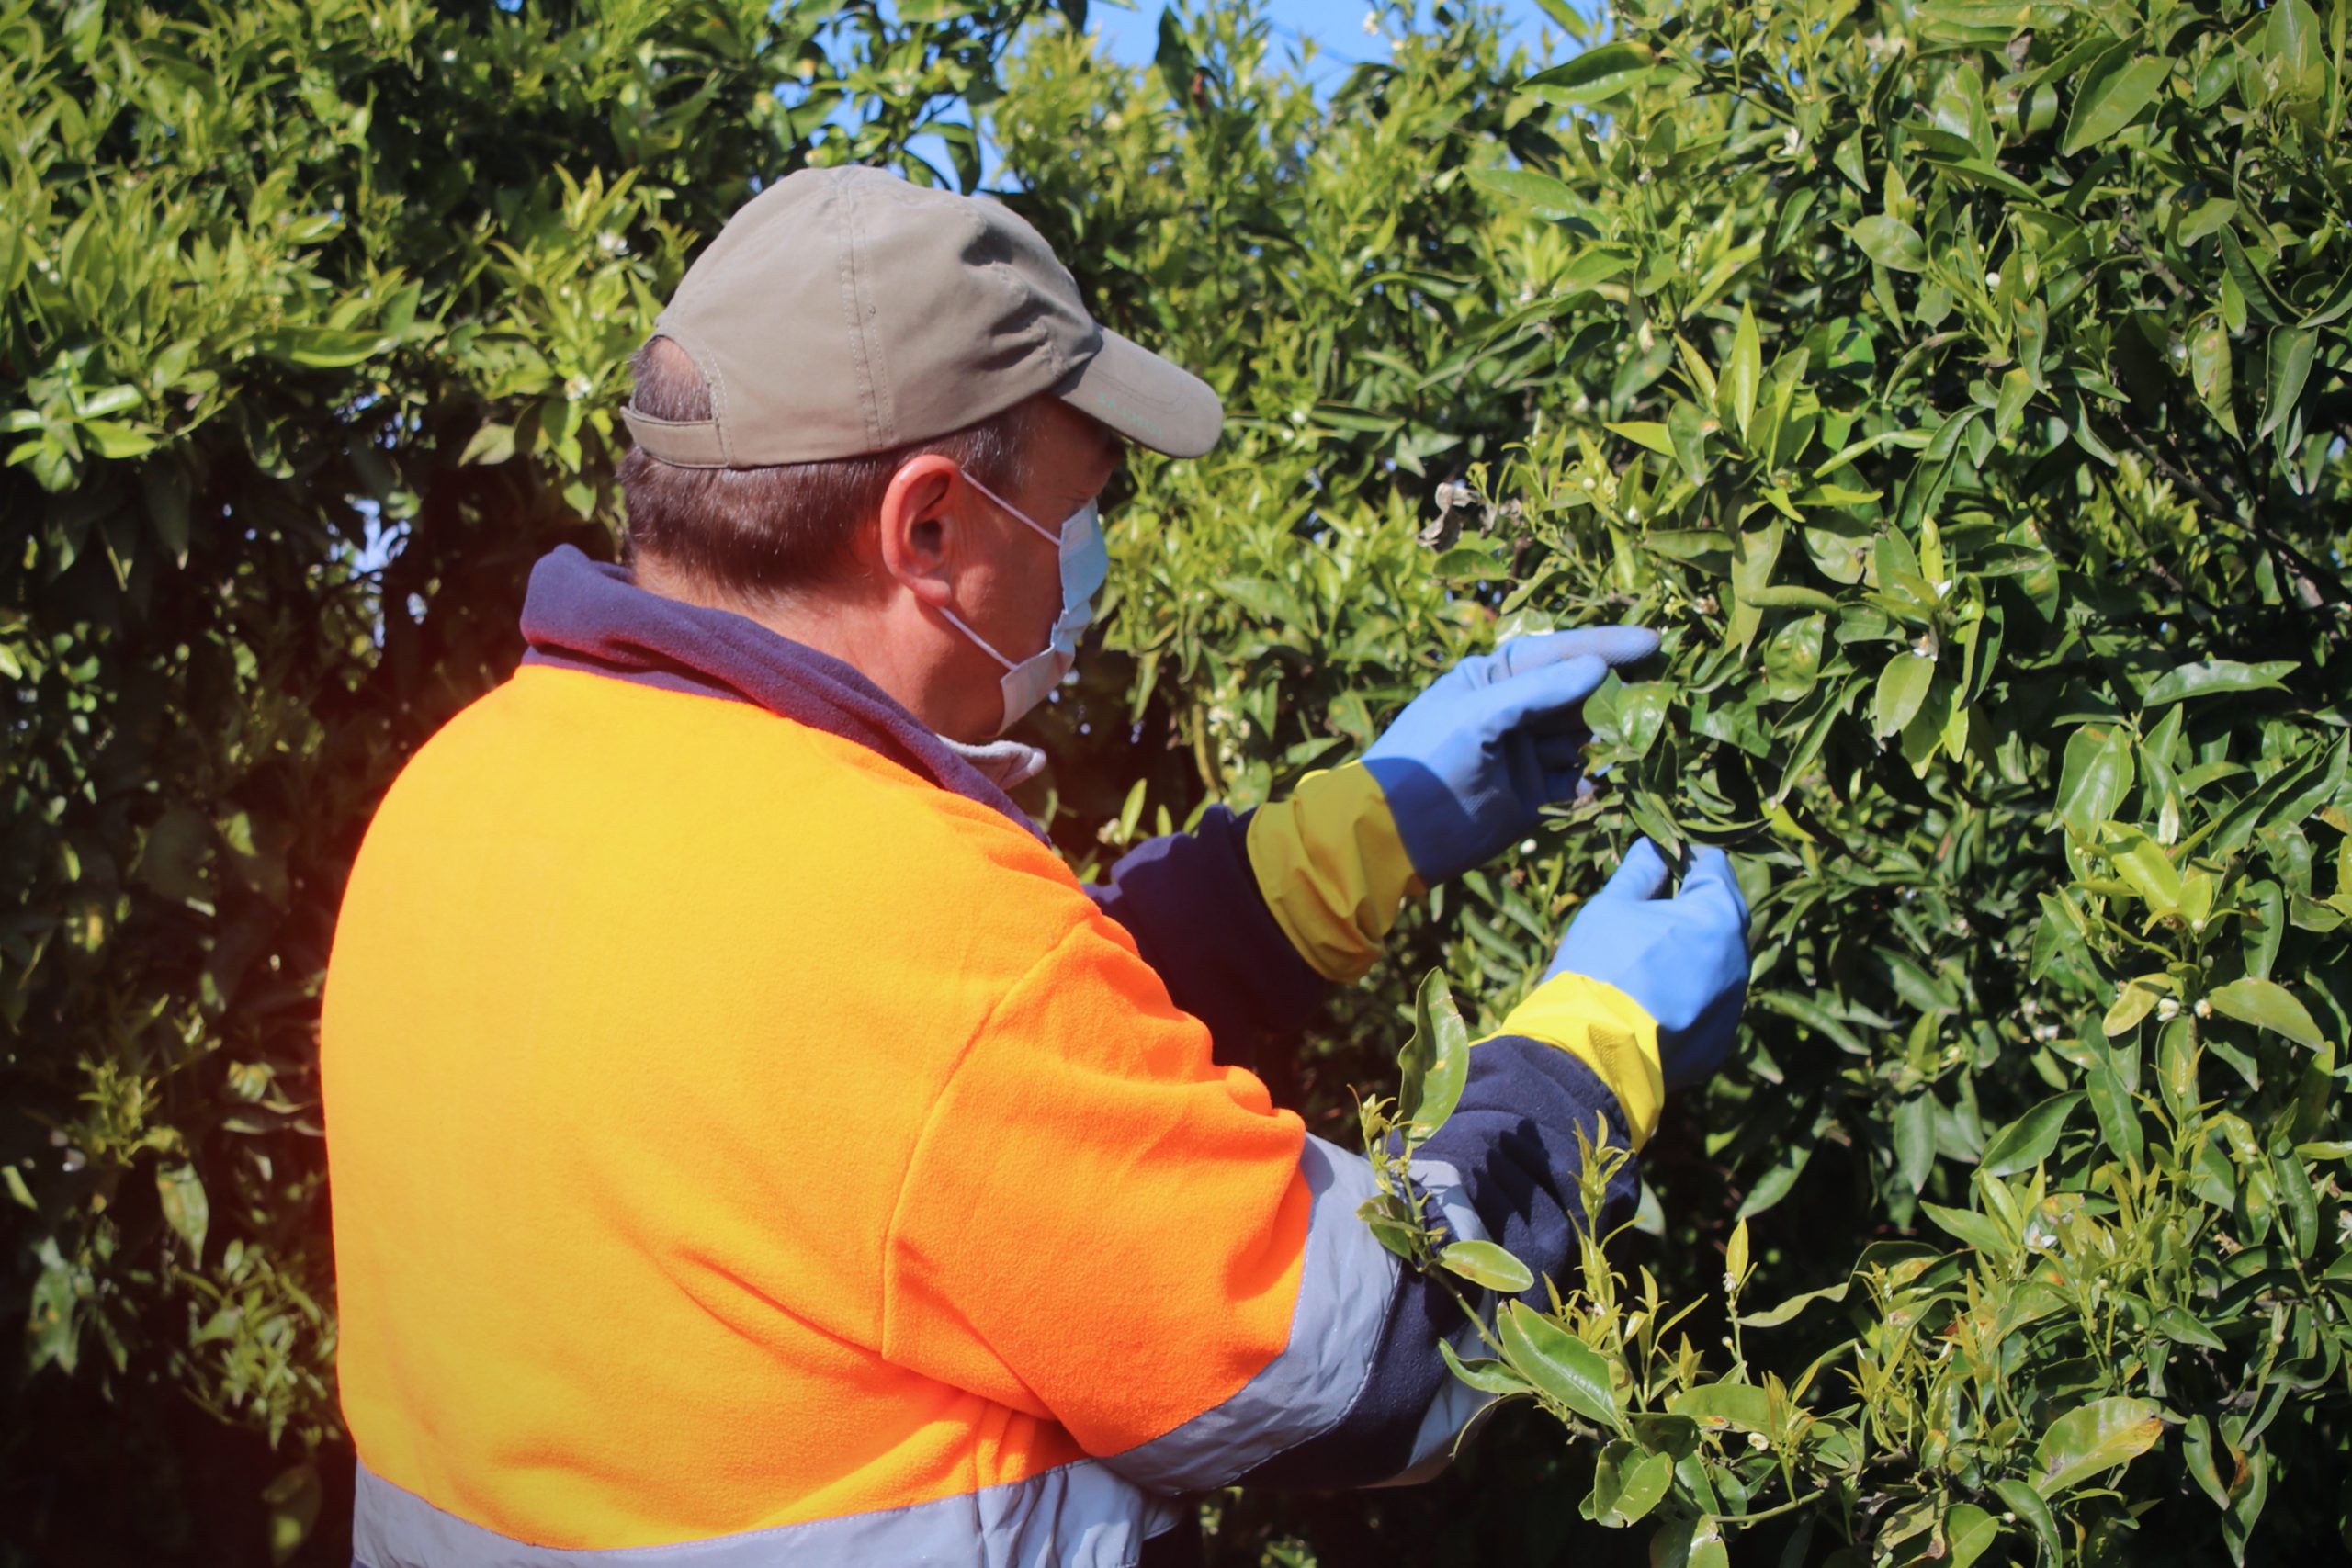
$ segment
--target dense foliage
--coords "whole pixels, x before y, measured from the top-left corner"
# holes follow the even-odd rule
[[[348,1466],[309,1462],[335,1432],[333,1321],[314,1071],[317,993],[341,883],[374,802],[409,750],[514,664],[522,577],[536,556],[567,539],[610,552],[620,371],[691,251],[766,178],[810,158],[887,158],[913,137],[967,164],[977,151],[967,98],[1027,8],[1017,0],[888,21],[871,7],[688,3],[502,6],[350,0],[143,5],[0,0],[0,1171],[8,1319],[22,1337],[0,1397],[0,1541],[35,1562],[245,1562],[300,1540]]]
[[[1753,5],[1681,1],[1618,14],[1605,41],[1516,85],[1473,28],[1422,35],[1351,79],[1314,138],[1250,134],[1310,111],[1259,68],[1262,36],[1212,19],[1164,30],[1159,82],[1084,86],[1080,61],[1033,55],[999,116],[1035,196],[1075,210],[1074,233],[1183,192],[1184,230],[1107,237],[1151,324],[1225,374],[1250,421],[1222,459],[1148,474],[1129,518],[1126,600],[1115,628],[1209,789],[1251,797],[1361,744],[1388,704],[1463,645],[1548,621],[1621,614],[1668,632],[1665,663],[1591,707],[1617,799],[1438,914],[1422,950],[1493,1018],[1627,832],[1734,844],[1757,909],[1758,966],[1742,1066],[1682,1111],[1649,1159],[1651,1255],[1591,1253],[1553,1319],[1513,1310],[1475,1382],[1526,1396],[1603,1445],[1593,1471],[1517,1482],[1610,1527],[1642,1521],[1651,1562],[1717,1562],[1751,1518],[1797,1559],[2206,1561],[2246,1548],[2346,1550],[2347,1258],[2336,1090],[2352,976],[2339,927],[2352,910],[2345,708],[2352,276],[2342,7]],[[1543,1551],[1465,1508],[1393,1525],[1420,1553]],[[1337,1034],[1336,1078],[1375,1082],[1361,1051],[1396,1027],[1375,1012]],[[1462,1269],[1491,1284],[1519,1266],[1472,1252]],[[1444,1096],[1408,1072],[1407,1103]]]
[[[1112,66],[1060,19],[954,4],[870,12],[658,4],[40,6],[2,3],[0,350],[6,908],[0,922],[0,1207],[26,1353],[7,1382],[0,1548],[26,1561],[235,1560],[303,1538],[334,1476],[333,1323],[311,1071],[316,987],[340,880],[371,804],[408,749],[509,664],[522,570],[560,539],[609,549],[618,368],[687,256],[760,177],[811,158],[894,156],[921,130],[967,180],[984,108],[1012,198],[1052,236],[1108,320],[1204,370],[1233,410],[1227,444],[1197,464],[1138,463],[1109,510],[1118,566],[1107,643],[1043,723],[1058,761],[1036,801],[1080,859],[1342,758],[1436,669],[1513,628],[1611,616],[1660,626],[1668,654],[1593,707],[1616,790],[1410,919],[1396,959],[1268,1077],[1329,1134],[1352,1136],[1355,1088],[1385,1096],[1425,970],[1490,1022],[1530,982],[1568,912],[1633,832],[1731,844],[1757,909],[1758,972],[1739,1063],[1668,1113],[1634,1228],[1558,1285],[1559,1314],[1509,1313],[1475,1378],[1521,1394],[1442,1482],[1412,1492],[1212,1500],[1211,1555],[1223,1562],[1660,1561],[2152,1561],[2346,1549],[2348,1301],[2338,1085],[2352,994],[2346,568],[2352,315],[2344,1],[1879,6],[1821,0],[1629,4],[1563,65],[1505,57],[1490,17],[1382,11],[1379,57],[1317,94],[1246,5],[1170,11],[1153,71]],[[1424,1123],[1442,1111],[1447,1052],[1421,1052],[1405,1088]],[[1457,1041],[1431,988],[1422,1039]]]

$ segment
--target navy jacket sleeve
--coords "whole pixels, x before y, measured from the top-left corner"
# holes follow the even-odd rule
[[[1102,909],[1131,933],[1144,959],[1159,973],[1177,1005],[1209,1026],[1218,1061],[1255,1069],[1261,1047],[1304,1030],[1332,987],[1300,957],[1263,901],[1247,854],[1248,816],[1212,807],[1193,831],[1153,839],[1124,855],[1111,869],[1107,882],[1087,888]]]
[[[1578,1192],[1581,1167],[1576,1132],[1605,1118],[1608,1142],[1625,1146],[1630,1135],[1615,1098],[1593,1071],[1567,1052],[1544,1042],[1505,1035],[1475,1045],[1465,1090],[1453,1116],[1417,1154],[1418,1160],[1450,1165],[1459,1177],[1459,1194],[1476,1213],[1487,1234],[1535,1271],[1539,1282],[1521,1298],[1538,1310],[1549,1310],[1543,1278],[1563,1278],[1574,1256],[1582,1217]],[[1394,1477],[1413,1464],[1426,1414],[1452,1379],[1438,1345],[1447,1339],[1465,1357],[1486,1353],[1466,1343],[1464,1313],[1442,1283],[1399,1267],[1369,1370],[1342,1416],[1320,1434],[1267,1461],[1241,1478],[1246,1484],[1318,1488],[1359,1486]],[[1637,1194],[1634,1162],[1628,1159],[1612,1177],[1604,1224],[1619,1224]]]

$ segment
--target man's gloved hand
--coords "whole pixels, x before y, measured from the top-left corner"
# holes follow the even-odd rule
[[[1360,977],[1374,962],[1406,898],[1473,868],[1524,837],[1536,824],[1541,806],[1577,797],[1584,789],[1582,704],[1614,665],[1646,658],[1658,647],[1655,634],[1634,626],[1602,626],[1513,639],[1491,654],[1466,658],[1408,705],[1359,762],[1306,775],[1289,794],[1253,813],[1246,840],[1252,873],[1267,908],[1301,957],[1321,976],[1341,982]]]
[[[1425,886],[1447,881],[1491,858],[1532,830],[1544,805],[1570,800],[1587,790],[1581,752],[1589,737],[1581,720],[1581,705],[1613,667],[1645,659],[1657,650],[1658,638],[1645,628],[1612,625],[1511,639],[1491,654],[1467,657],[1410,703],[1364,755],[1363,763],[1379,785],[1414,871]]]
[[[1576,973],[1615,987],[1639,1005],[1657,1024],[1658,1054],[1666,1089],[1700,1082],[1720,1066],[1730,1047],[1742,1006],[1749,967],[1747,942],[1748,912],[1725,853],[1714,848],[1696,848],[1676,894],[1664,897],[1670,869],[1655,845],[1645,839],[1634,845],[1611,878],[1579,909],[1544,977]]]

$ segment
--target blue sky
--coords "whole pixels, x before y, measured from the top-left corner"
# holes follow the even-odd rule
[[[1337,86],[1354,65],[1385,58],[1388,49],[1382,34],[1366,32],[1367,0],[1267,0],[1264,11],[1278,39],[1297,42],[1313,39],[1318,51],[1304,74],[1321,90]],[[1156,51],[1161,0],[1141,0],[1130,6],[1090,0],[1087,28],[1106,39],[1113,57],[1131,65],[1148,65]],[[1500,11],[1510,39],[1524,45],[1532,57],[1542,58],[1547,33],[1554,61],[1571,51],[1557,27],[1532,0],[1479,0]],[[1004,179],[997,152],[982,126],[983,187],[999,188]],[[950,166],[944,148],[928,138],[916,138],[911,150],[943,173]],[[1401,26],[1408,6],[1393,0],[1382,8],[1385,28],[1392,32]],[[1413,0],[1410,11],[1427,25],[1425,8],[1432,0]]]
[[[1280,37],[1315,39],[1336,74],[1343,74],[1347,67],[1385,55],[1379,39],[1365,34],[1366,0],[1271,0],[1265,10]],[[1104,35],[1116,57],[1132,63],[1148,62],[1155,50],[1160,5],[1148,0],[1128,10],[1093,0],[1088,14],[1089,28]],[[1500,8],[1513,34],[1533,51],[1550,21],[1532,0],[1503,0]]]

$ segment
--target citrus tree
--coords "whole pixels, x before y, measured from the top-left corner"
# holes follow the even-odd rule
[[[1627,1557],[1682,1562],[2188,1561],[2346,1547],[2347,1259],[2339,1060],[2352,1001],[2346,556],[2352,300],[2343,6],[2069,6],[1673,0],[1621,9],[1560,63],[1513,70],[1481,27],[1444,10],[1338,90],[1311,137],[1251,139],[1239,127],[1310,110],[1247,21],[1170,17],[1155,82],[1033,51],[1034,81],[996,110],[1031,194],[1144,278],[1136,316],[1219,368],[1244,416],[1228,457],[1139,478],[1116,640],[1136,658],[1130,705],[1186,764],[1136,787],[1111,836],[1210,792],[1253,798],[1359,745],[1415,681],[1509,630],[1607,615],[1659,626],[1667,654],[1589,709],[1615,795],[1428,914],[1386,987],[1336,1028],[1305,1097],[1336,1117],[1410,1013],[1403,983],[1434,962],[1473,1011],[1497,1017],[1629,835],[1731,845],[1758,913],[1756,976],[1739,1066],[1674,1111],[1649,1153],[1636,1232],[1501,1315],[1471,1382],[1558,1419],[1587,1443],[1554,1467],[1480,1457],[1440,1518],[1377,1499],[1349,1522],[1237,1500],[1218,1518],[1241,1551],[1360,1552],[1366,1528],[1426,1556],[1547,1555],[1565,1531],[1639,1526]],[[1166,243],[1115,227],[1135,208],[1184,219]],[[1476,1508],[1503,1488],[1537,1524]]]
[[[433,727],[512,669],[523,574],[559,541],[612,551],[620,371],[691,253],[762,180],[809,160],[897,160],[918,178],[977,175],[972,113],[1024,0],[925,8],[617,0],[542,5],[307,0],[145,5],[0,0],[0,1235],[6,1316],[22,1349],[0,1377],[0,1560],[244,1562],[295,1551],[350,1468],[311,1461],[335,1438],[333,1311],[314,1066],[318,987],[344,876],[377,795]],[[319,1529],[317,1561],[343,1562],[348,1529]]]
[[[726,5],[1,5],[0,379],[6,917],[0,923],[0,1210],[24,1354],[8,1375],[0,1549],[27,1561],[252,1560],[262,1546],[337,1562],[332,1306],[312,1074],[316,990],[341,881],[374,800],[411,748],[513,664],[521,575],[554,542],[612,549],[620,367],[691,253],[761,179],[811,159],[898,159],[916,178],[974,178],[983,113],[1003,194],[1046,230],[1107,320],[1204,371],[1233,416],[1209,459],[1137,463],[1108,506],[1117,565],[1104,642],[1041,721],[1057,764],[1031,799],[1081,865],[1220,800],[1245,807],[1360,749],[1430,675],[1510,631],[1609,617],[1657,625],[1667,652],[1590,708],[1611,793],[1410,915],[1391,964],[1261,1071],[1327,1135],[1387,1137],[1400,1088],[1426,1126],[1444,1088],[1391,1061],[1418,1027],[1422,1065],[1501,1016],[1632,836],[1730,845],[1757,912],[1757,972],[1738,1063],[1668,1111],[1634,1216],[1600,1214],[1578,1269],[1488,1318],[1494,1341],[1462,1374],[1507,1397],[1486,1434],[1430,1487],[1328,1497],[1224,1495],[1203,1506],[1218,1563],[2192,1561],[2344,1550],[2346,1404],[2341,1054],[2346,1032],[2346,426],[2352,402],[2344,3],[1852,6],[1837,0],[1659,0],[1591,26],[1564,7],[1552,56],[1514,54],[1477,9],[1377,10],[1355,70],[1298,54],[1246,0],[1170,9],[1149,69],[1115,66],[1067,18],[1012,4],[838,8]],[[1442,1234],[1402,1243],[1441,1269]]]

